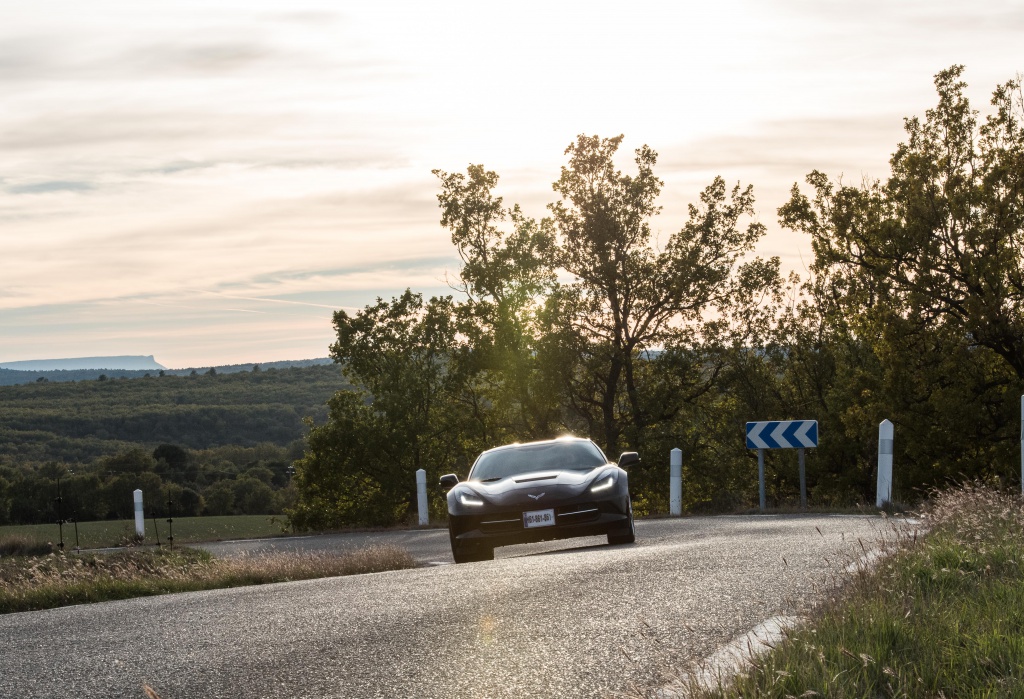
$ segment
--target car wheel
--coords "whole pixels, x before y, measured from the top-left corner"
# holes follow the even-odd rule
[[[624,522],[609,529],[607,535],[609,545],[628,544],[635,543],[635,528],[631,500],[629,501],[628,519]]]
[[[449,529],[450,540],[453,558],[456,564],[475,562],[480,561],[493,560],[494,556],[494,552],[493,547],[478,544],[474,545],[459,543]]]

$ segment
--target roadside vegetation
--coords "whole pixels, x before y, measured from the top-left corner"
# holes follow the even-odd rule
[[[573,434],[593,438],[613,460],[623,451],[639,451],[644,461],[629,470],[634,509],[640,514],[668,511],[667,465],[671,448],[683,450],[683,510],[690,513],[735,511],[758,503],[756,454],[744,446],[744,423],[751,420],[817,419],[821,441],[805,461],[809,502],[815,506],[838,507],[875,502],[879,423],[885,418],[896,424],[894,501],[912,504],[931,488],[975,478],[1020,483],[1015,461],[1024,373],[1024,100],[1019,80],[996,86],[984,116],[970,103],[962,65],[935,74],[937,103],[922,116],[904,120],[904,140],[894,146],[890,172],[843,180],[842,173],[809,172],[776,213],[779,226],[803,237],[812,254],[800,276],[783,274],[780,257],[759,256],[771,212],[757,209],[753,187],[717,176],[690,197],[694,203],[675,220],[661,217],[658,153],[645,144],[627,154],[623,136],[580,135],[568,147],[543,218],[500,197],[499,174],[475,163],[460,171],[437,170],[439,217],[462,264],[449,281],[453,293],[430,298],[411,289],[353,312],[336,311],[331,355],[355,389],[332,397],[327,418],[310,429],[304,455],[295,465],[296,503],[286,511],[298,528],[394,523],[415,510],[414,471],[423,467],[432,486],[444,472],[465,476],[477,453],[499,444]],[[767,500],[771,508],[799,502],[799,474],[792,451],[766,454]],[[433,513],[444,514],[443,493],[431,488]]]
[[[300,531],[395,525],[416,515],[415,471],[425,469],[432,518],[447,514],[439,476],[467,473],[477,453],[497,445],[572,434],[593,438],[613,461],[623,451],[639,451],[643,461],[629,469],[633,507],[640,516],[668,511],[667,456],[674,447],[683,451],[683,510],[693,514],[744,510],[759,503],[756,456],[744,443],[744,422],[755,420],[816,419],[822,441],[806,455],[807,494],[811,507],[842,508],[875,502],[878,426],[884,418],[895,424],[893,502],[913,505],[930,488],[971,479],[1019,483],[1016,459],[1021,395],[1024,391],[1024,97],[1019,79],[996,85],[984,116],[969,102],[963,66],[952,66],[933,76],[938,101],[921,116],[904,120],[905,138],[894,147],[889,170],[851,184],[839,174],[811,170],[776,212],[759,210],[753,186],[713,176],[676,220],[661,219],[658,152],[645,144],[626,154],[624,136],[579,135],[568,147],[540,218],[500,196],[499,175],[477,163],[460,170],[436,170],[440,225],[462,263],[448,281],[452,293],[429,298],[411,288],[357,310],[334,313],[333,365],[291,369],[99,380],[0,387],[0,524],[131,518],[133,489],[143,489],[148,517],[281,513]],[[792,450],[772,450],[766,456],[767,506],[784,509],[799,503],[800,481]],[[780,257],[760,256],[770,216],[813,251],[800,275],[784,275]]]
[[[170,375],[99,381],[49,382],[0,387],[0,525],[54,522],[60,518],[84,521],[131,518],[133,514],[133,490],[143,489],[147,516],[200,516],[280,514],[294,501],[291,463],[303,454],[304,419],[322,420],[327,415],[326,400],[348,386],[338,365],[316,365],[283,369],[259,369],[229,374]]]
[[[288,531],[285,518],[259,515],[240,515],[236,516],[178,517],[173,518],[173,537],[176,544],[224,540],[265,538],[284,535]],[[136,537],[134,520],[114,520],[83,522],[77,524],[77,541],[73,522],[65,524],[63,530],[65,549],[69,551],[76,547],[76,542],[83,549],[108,548],[128,545],[168,543],[169,527],[165,517],[158,517],[155,523],[152,518],[145,519],[145,537]],[[9,537],[21,538],[39,544],[49,544],[55,551],[59,538],[58,525],[51,523],[46,524],[0,526],[0,542]]]
[[[47,609],[56,607],[178,592],[205,590],[396,570],[416,567],[416,563],[404,549],[383,544],[340,554],[280,553],[217,560],[208,552],[191,548],[129,549],[110,554],[88,554],[0,555],[0,613],[6,613]],[[6,547],[0,542],[0,552]]]
[[[824,604],[806,625],[786,633],[784,640],[768,653],[757,658],[723,688],[705,690],[691,680],[683,695],[703,698],[774,697],[828,697],[842,699],[867,697],[1003,697],[1024,695],[1024,519],[1024,498],[976,485],[937,493],[920,515],[929,532],[920,537],[899,537],[886,543],[888,555],[873,567],[859,567],[856,573],[837,580]]]

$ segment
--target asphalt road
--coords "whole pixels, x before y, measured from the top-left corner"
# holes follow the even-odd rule
[[[603,697],[658,684],[687,661],[707,657],[725,643],[772,616],[801,611],[826,575],[862,553],[859,540],[870,547],[883,523],[877,518],[841,516],[758,516],[639,521],[636,545],[611,547],[595,539],[499,549],[496,561],[455,566],[443,565],[388,573],[155,597],[0,616],[0,698],[143,698],[142,683],[148,683],[165,699],[260,697],[402,698]],[[241,549],[256,546],[346,547],[375,540],[406,544],[421,561],[451,561],[444,531],[418,531],[210,546]]]

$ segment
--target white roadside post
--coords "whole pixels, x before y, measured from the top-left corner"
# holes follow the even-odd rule
[[[143,499],[143,494],[141,489],[137,489],[133,491],[134,499],[135,528],[137,536],[144,537],[145,533]]]
[[[881,422],[879,426],[878,459],[876,506],[880,508],[887,502],[891,502],[892,494],[892,479],[894,444],[894,424],[887,419]]]
[[[682,512],[682,498],[681,477],[682,453],[680,449],[675,448],[670,451],[670,514],[673,516],[681,516]]]
[[[423,468],[416,471],[417,496],[418,504],[418,517],[420,526],[427,525],[429,521],[426,486],[426,472]]]

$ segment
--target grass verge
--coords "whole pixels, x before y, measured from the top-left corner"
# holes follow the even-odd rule
[[[236,516],[175,517],[173,521],[174,543],[191,543],[217,540],[263,538],[281,536],[285,533],[284,517],[280,515],[240,515]],[[134,520],[111,520],[78,523],[78,542],[83,549],[103,548],[121,546],[127,543],[143,543],[136,541]],[[40,543],[57,543],[59,533],[57,524],[0,526],[0,539],[16,536]],[[152,518],[146,519],[144,543],[167,543],[168,527],[165,516],[154,523]],[[63,531],[65,550],[72,550],[76,544],[75,524],[64,524]]]
[[[1024,696],[1024,542],[1024,501],[1021,497],[974,485],[937,494],[921,515],[929,530],[923,537],[903,537],[887,544],[890,554],[870,570],[863,569],[835,586],[809,625],[790,631],[772,651],[755,659],[726,686],[709,690],[692,684],[680,694],[702,697],[991,697]]]
[[[383,544],[340,554],[279,553],[218,560],[205,551],[186,548],[154,550],[129,549],[108,555],[51,554],[44,556],[6,556],[0,559],[0,613],[38,610],[70,605],[179,592],[213,589],[385,571],[416,567],[416,561],[403,549]]]

